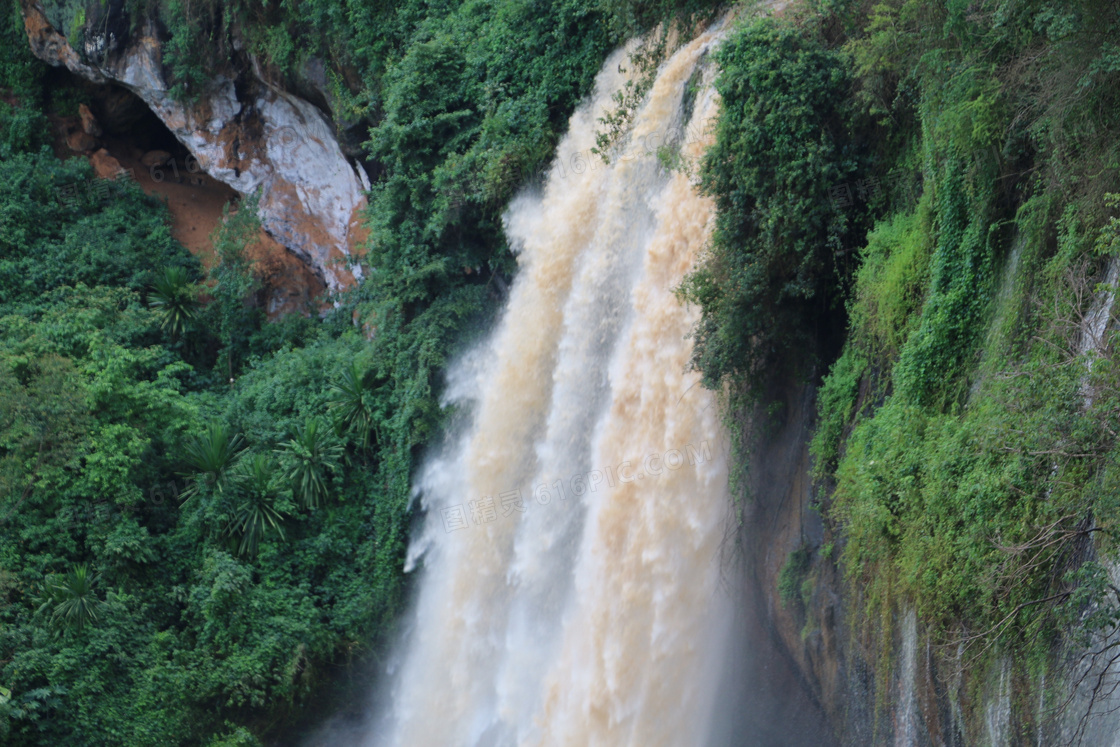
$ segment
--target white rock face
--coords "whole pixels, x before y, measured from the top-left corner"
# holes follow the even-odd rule
[[[358,266],[348,267],[345,261],[362,238],[358,212],[365,204],[362,188],[368,188],[368,179],[359,166],[352,166],[341,151],[330,123],[316,107],[279,89],[255,75],[248,100],[240,100],[233,80],[218,75],[195,103],[175,101],[162,71],[161,42],[150,24],[130,40],[126,48],[97,66],[84,62],[62,34],[51,26],[40,3],[24,0],[20,2],[31,47],[36,56],[54,66],[62,66],[96,83],[115,81],[141,98],[210,175],[245,195],[261,189],[259,212],[262,226],[273,238],[307,262],[333,291],[345,287],[361,276]]]

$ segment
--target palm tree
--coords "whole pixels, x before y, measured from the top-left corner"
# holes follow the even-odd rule
[[[197,289],[195,285],[189,282],[186,270],[179,266],[168,266],[156,279],[149,298],[149,305],[162,317],[161,328],[168,330],[173,338],[179,337],[194,320],[198,308]]]
[[[309,418],[302,427],[297,427],[291,439],[281,445],[277,452],[281,454],[287,466],[287,477],[291,481],[293,493],[302,507],[314,509],[327,498],[328,490],[327,481],[329,473],[337,472],[343,452],[342,445],[328,432],[323,429],[317,419]]]
[[[277,531],[281,539],[286,538],[281,525],[285,512],[277,504],[277,489],[273,466],[267,454],[252,454],[237,465],[235,476],[241,499],[234,510],[226,531],[231,538],[240,538],[237,553],[243,556],[254,556],[258,550],[260,541],[269,530]]]
[[[45,584],[38,613],[42,614],[49,612],[51,624],[73,629],[80,630],[87,624],[93,624],[98,620],[101,603],[95,596],[93,589],[98,579],[97,574],[91,573],[85,564],[76,564],[61,580],[49,579]]]
[[[372,429],[374,425],[372,394],[366,382],[368,371],[362,370],[355,361],[343,369],[338,379],[331,387],[331,400],[328,407],[335,415],[335,423],[339,431],[350,430],[360,434],[362,441],[362,448],[368,448]]]
[[[208,486],[222,492],[226,474],[229,468],[244,451],[243,442],[240,434],[232,434],[231,429],[223,423],[214,420],[204,433],[187,439],[182,446],[183,456],[189,467],[187,474],[196,478],[184,493],[184,502],[201,492],[203,486]]]

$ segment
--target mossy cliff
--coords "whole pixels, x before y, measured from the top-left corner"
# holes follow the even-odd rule
[[[1120,611],[1115,575],[1118,379],[1113,346],[1117,240],[1120,8],[1108,2],[808,3],[780,20],[749,23],[720,52],[725,113],[703,177],[721,207],[712,253],[684,291],[704,308],[695,361],[728,395],[729,420],[740,436],[745,541],[773,627],[843,735],[852,742],[956,744],[1058,743],[1108,732],[1108,720],[1085,715],[1111,709],[1112,653]]]

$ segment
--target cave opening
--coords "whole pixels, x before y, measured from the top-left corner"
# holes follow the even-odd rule
[[[116,145],[118,149],[125,148],[134,156],[155,151],[168,152],[171,158],[185,164],[189,155],[188,149],[180,143],[159,118],[133,94],[127,91],[122,91],[141,104],[143,109],[139,116],[122,121],[115,121],[106,111],[114,105],[112,98],[94,99],[101,105],[93,107],[93,113],[103,124],[107,145]]]
[[[60,150],[89,155],[104,149],[124,166],[126,161],[140,162],[146,153],[165,152],[167,161],[173,159],[179,164],[187,164],[189,152],[142,99],[121,85],[114,83],[96,84],[85,80],[62,68],[51,68],[47,76],[48,89],[52,92],[54,116],[58,130]]]
[[[163,201],[169,210],[172,235],[208,268],[217,261],[212,240],[227,208],[235,211],[242,196],[229,185],[208,175],[199,163],[157,115],[140,97],[117,83],[94,84],[63,69],[52,69],[50,85],[56,130],[55,147],[60,157],[87,156],[97,178],[119,178],[122,173],[129,175],[143,191]],[[261,229],[245,248],[261,286],[249,303],[263,307],[272,319],[291,312],[318,313],[326,285],[311,267]]]

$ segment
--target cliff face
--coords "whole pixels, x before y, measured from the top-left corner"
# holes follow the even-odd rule
[[[248,52],[238,52],[192,101],[175,100],[163,63],[164,38],[154,23],[145,20],[134,34],[122,2],[111,2],[88,11],[81,29],[82,42],[77,50],[52,22],[42,4],[29,0],[20,0],[29,43],[35,55],[55,67],[63,67],[94,83],[116,83],[137,95],[191,153],[207,173],[244,195],[260,190],[259,212],[262,226],[274,239],[305,261],[334,291],[352,283],[361,270],[344,265],[363,238],[358,213],[366,203],[361,190],[370,184],[360,164],[350,162],[341,149],[329,119],[317,106],[267,81]]]
[[[837,744],[960,747],[964,745],[1112,744],[1120,730],[1120,680],[1109,668],[1115,661],[1099,654],[1120,645],[1116,634],[1069,642],[1059,660],[1074,665],[1034,680],[1015,673],[1013,658],[999,653],[980,664],[969,665],[962,649],[935,645],[912,609],[890,608],[883,619],[867,620],[860,589],[846,581],[836,561],[845,538],[822,521],[820,503],[829,501],[829,485],[814,484],[809,449],[814,427],[817,387],[798,381],[770,390],[746,427],[751,447],[749,470],[750,495],[746,500],[741,540],[747,567],[747,604],[781,658],[770,670],[790,671],[808,698],[820,708]],[[1099,345],[1114,300],[1111,291],[1101,289],[1085,318],[1081,346]],[[1117,263],[1110,264],[1105,288],[1115,286]],[[1107,563],[1114,585],[1120,577],[1116,564]],[[1011,262],[1006,273],[1009,283],[1018,265]]]
[[[809,450],[815,406],[815,386],[797,382],[769,393],[768,401],[780,405],[769,414],[759,407],[751,424],[750,495],[746,500],[742,542],[746,550],[750,598],[767,632],[811,699],[819,705],[839,744],[955,745],[963,743],[951,716],[952,704],[938,681],[938,671],[929,648],[918,640],[916,622],[911,618],[894,627],[904,631],[881,652],[875,642],[862,637],[842,575],[827,552],[830,539],[814,501]],[[889,675],[885,680],[875,675],[881,654],[887,654]],[[796,572],[787,568],[800,554],[803,563]]]

